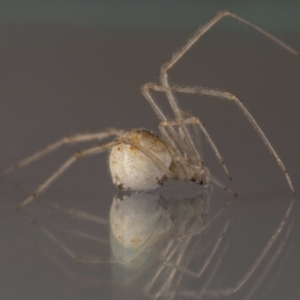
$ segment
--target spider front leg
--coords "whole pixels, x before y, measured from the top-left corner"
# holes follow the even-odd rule
[[[219,91],[200,87],[183,87],[171,86],[167,87],[155,84],[156,83],[148,83],[143,86],[144,89],[152,90],[160,92],[164,92],[169,91],[187,94],[197,94],[215,97],[221,99],[232,101],[239,107],[244,114],[246,118],[250,123],[271,153],[275,159],[285,176],[287,182],[294,196],[295,196],[295,191],[292,182],[285,166],[279,156],[266,136],[254,118],[251,114],[243,104],[238,97],[231,93],[223,91]]]

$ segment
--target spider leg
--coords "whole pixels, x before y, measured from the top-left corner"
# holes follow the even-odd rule
[[[170,87],[168,76],[168,70],[172,68],[199,39],[215,25],[225,17],[230,17],[253,29],[259,33],[263,36],[269,39],[282,48],[288,52],[294,55],[299,58],[300,56],[299,52],[294,49],[279,39],[265,31],[259,27],[244,19],[230,12],[226,11],[221,11],[205,25],[199,28],[187,42],[183,47],[173,54],[171,60],[162,65],[160,74],[160,78],[161,84],[165,87]],[[172,90],[168,89],[164,91],[177,121],[181,121],[182,119],[181,113],[174,94]],[[195,148],[194,143],[190,134],[186,126],[183,123],[179,129],[179,130],[183,132],[188,143],[193,149]]]
[[[171,121],[161,122],[161,125],[166,127],[173,126],[178,126],[178,124],[197,124],[201,127],[200,128],[204,133],[217,158],[222,165],[225,172],[228,176],[231,181],[231,176],[230,176],[227,168],[223,159],[220,154],[218,150],[208,133],[203,125],[200,121],[200,120],[194,117],[183,120],[177,121]],[[236,193],[232,191],[228,188],[219,180],[212,175],[210,173],[207,168],[206,171],[207,169],[206,175],[210,180],[218,186],[222,188],[237,197],[237,193]]]
[[[16,209],[18,209],[28,204],[33,201],[36,197],[47,189],[53,182],[55,180],[67,170],[74,163],[80,158],[93,155],[98,154],[109,149],[118,143],[117,141],[114,141],[101,146],[99,146],[93,147],[85,150],[79,151],[78,151],[70,158],[57,169],[36,191],[16,207]]]
[[[22,215],[31,222],[34,226],[38,227],[41,232],[46,236],[65,253],[71,258],[77,262],[78,263],[98,263],[96,264],[105,263],[118,263],[118,261],[111,259],[96,257],[87,255],[83,255],[83,256],[79,255],[73,250],[64,242],[62,241],[54,234],[51,231],[40,225],[31,217],[26,214]],[[81,235],[82,238],[87,238],[91,239],[91,236],[85,235]],[[94,241],[98,242],[96,237],[94,237]]]
[[[167,131],[162,129],[165,127],[170,128],[171,132],[175,132],[175,138],[179,145],[184,147],[183,149],[187,153],[191,155],[196,152],[203,165],[203,161],[200,156],[193,143],[192,146],[191,144],[192,149],[186,146],[184,142],[177,133],[173,127],[175,125],[182,124],[180,125],[185,125],[183,119],[175,121],[174,125],[171,120],[169,122],[161,110],[157,105],[151,95],[150,90],[153,90],[162,92],[174,88],[168,87],[168,88],[161,86],[155,84],[149,83],[142,86],[141,89],[143,94],[159,117],[162,121],[159,127],[164,137],[167,135]],[[229,178],[231,179],[231,176],[230,176],[224,161],[219,153],[217,148],[210,137],[208,133],[204,127],[199,120],[199,126],[203,131],[210,145],[211,146]],[[233,194],[234,195],[238,195],[233,192],[218,180],[209,174],[209,177],[212,182]],[[176,147],[173,140],[169,137],[170,144],[176,149]],[[177,167],[178,173],[182,175],[184,171]],[[166,124],[172,124],[173,126],[169,126]],[[200,161],[192,160],[196,163]]]
[[[226,11],[221,11],[205,25],[199,28],[187,42],[183,47],[173,54],[171,60],[162,65],[160,75],[160,80],[162,85],[169,88],[168,75],[168,70],[170,70],[185,54],[199,39],[215,25],[220,21],[226,17],[230,17],[253,29],[259,33],[266,38],[270,39],[272,41],[280,47],[299,58],[300,57],[300,53],[276,37],[270,34],[264,30],[250,22],[230,12]],[[181,119],[180,112],[178,105],[177,105],[175,97],[171,90],[166,90],[165,92],[176,117],[179,121]]]
[[[223,168],[226,174],[230,180],[232,179],[229,173],[225,163],[217,148],[203,124],[198,118],[194,117],[188,117],[190,118],[179,120],[181,121],[170,121],[162,122],[162,125],[165,126],[177,126],[183,123],[184,124],[197,124],[202,132],[203,132],[209,144],[214,152],[215,155],[219,161]]]
[[[216,185],[235,196],[235,197],[239,195],[235,192],[234,192],[226,186],[218,179],[211,174],[207,172],[206,177],[208,177],[209,181],[213,182]]]
[[[167,261],[171,259],[175,254],[176,251],[179,246],[179,243],[175,243],[175,239],[171,239],[168,243],[161,256],[162,256],[162,259]],[[144,289],[143,289],[146,294],[149,294],[152,288],[157,281],[160,276],[164,271],[167,267],[165,264],[161,264],[158,270],[152,278],[145,286]],[[191,240],[190,236],[189,238],[189,242]]]
[[[23,167],[44,156],[66,144],[72,144],[80,142],[84,142],[93,140],[97,140],[99,141],[108,137],[113,136],[119,136],[124,133],[122,130],[110,129],[104,132],[83,134],[79,134],[72,136],[63,138],[49,145],[43,149],[24,159],[0,172],[0,176],[3,176],[14,171]]]
[[[287,230],[284,238],[281,242],[276,251],[271,258],[262,273],[257,279],[253,287],[245,299],[246,300],[250,299],[255,292],[259,287],[261,284],[263,280],[269,272],[272,267],[276,261],[277,261],[279,256],[283,250],[287,243],[288,238],[290,234],[292,228],[294,224],[292,222]],[[285,264],[286,266],[286,259],[285,259],[282,261],[285,262],[284,266]],[[279,273],[278,270],[277,268],[277,272]]]
[[[47,200],[47,205],[54,208],[64,214],[68,215],[72,217],[77,218],[102,225],[108,226],[109,225],[109,221],[106,219],[96,215],[85,212],[86,211],[79,210],[72,208],[65,208],[56,203],[54,203],[54,204],[48,201]]]
[[[221,234],[218,238],[204,263],[203,267],[197,273],[189,270],[188,268],[183,267],[183,265],[189,265],[191,262],[191,257],[186,251],[191,245],[192,237],[190,236],[183,245],[179,244],[172,245],[172,249],[171,255],[168,255],[168,259],[164,261],[162,266],[167,267],[166,271],[163,277],[164,283],[156,293],[154,293],[152,298],[156,299],[164,297],[165,298],[172,299],[176,296],[181,295],[185,295],[182,291],[181,287],[180,282],[185,276],[183,275],[188,275],[194,278],[200,278],[203,273],[207,268],[211,261],[215,253],[220,246],[222,240],[229,225],[230,219],[228,219],[223,230]],[[213,271],[207,279],[204,287],[201,292],[204,292],[206,288],[210,283],[215,274],[216,274],[225,253],[228,247],[228,243],[226,243],[225,247],[217,260]],[[178,252],[173,250],[177,245]],[[170,256],[173,256],[174,263],[169,260],[173,258]],[[177,276],[177,282],[175,282],[175,276]],[[178,246],[183,246],[183,248]]]
[[[203,161],[193,142],[189,139],[183,140],[181,134],[176,131],[174,127],[168,127],[168,130],[161,125],[159,128],[163,136],[168,143],[173,146],[174,150],[177,155],[181,155],[175,144],[177,143],[182,149],[184,153],[186,153],[189,157],[194,163],[198,163],[200,159],[202,164]],[[162,110],[158,106],[146,85],[141,86],[141,91],[143,95],[149,103],[152,108],[157,115],[160,121],[164,122],[169,121],[165,115]]]
[[[164,86],[168,86],[168,76],[167,71],[171,69],[185,54],[198,40],[214,26],[220,21],[226,17],[230,17],[251,28],[266,38],[270,40],[286,51],[300,59],[300,53],[278,38],[274,36],[262,29],[256,25],[226,10],[220,12],[206,24],[200,27],[186,43],[183,47],[181,47],[178,51],[174,53],[170,61],[167,62],[162,66],[160,75],[161,81]],[[175,115],[181,116],[177,106],[174,102],[175,105],[173,107]]]
[[[242,287],[248,280],[253,273],[267,254],[277,239],[279,235],[282,231],[289,217],[295,201],[295,198],[293,197],[289,206],[282,220],[272,236],[271,237],[262,251],[248,270],[244,275],[237,283],[235,286],[236,287],[224,289],[217,291],[213,291],[208,295],[213,296],[219,296],[223,295],[226,296],[231,295],[235,293],[242,288]],[[285,237],[284,240],[286,240],[290,232],[291,227],[288,229]],[[272,258],[270,263],[272,263],[273,259]],[[276,252],[275,255],[276,257]]]
[[[180,147],[181,145],[182,150],[189,155],[193,155],[192,154],[190,150],[184,142],[181,136],[176,131],[174,128],[170,127],[163,126],[162,123],[167,121],[161,121],[159,125],[158,126],[161,133],[164,138],[168,143],[172,151],[176,157],[173,161],[176,168],[176,173],[179,180],[184,180],[186,177],[187,171],[183,164],[180,162],[184,161],[184,159],[181,153],[178,148],[177,149],[176,142]],[[199,158],[202,164],[204,163],[199,154]],[[195,157],[196,156],[191,156],[194,158],[193,161],[195,161]]]
[[[195,245],[195,241],[194,237],[197,236],[206,230],[212,223],[232,202],[231,200],[222,210],[217,212],[213,219],[207,224],[199,230],[194,230],[186,232],[178,237],[172,238],[166,246],[161,256],[162,263],[157,271],[150,281],[147,284],[144,289],[145,293],[153,296],[152,299],[163,298],[174,299],[170,296],[178,296],[182,290],[180,280],[185,278],[188,275],[195,277],[190,270],[186,266],[190,265],[191,261],[194,257],[191,253],[186,253],[195,246],[197,255],[201,255],[202,252],[199,249],[199,244]],[[223,240],[231,219],[230,217],[225,223],[225,228],[218,235],[217,240],[212,245],[211,249],[215,249],[209,251],[208,255],[203,264],[207,270],[208,260],[212,261],[216,249],[220,247],[221,240]],[[156,293],[155,289],[155,285],[160,277],[163,283],[163,284]],[[178,279],[174,282],[174,275]],[[216,263],[217,267],[220,263]],[[201,273],[201,268],[200,271],[196,273]],[[207,246],[208,242],[204,244]],[[206,270],[202,270],[203,273]],[[202,277],[200,276],[196,277],[197,278]]]
[[[25,216],[36,226],[50,239],[69,256],[77,262],[87,264],[95,264],[112,263],[125,264],[123,265],[129,264],[133,261],[135,261],[142,253],[146,251],[153,246],[153,240],[157,236],[153,233],[149,235],[149,236],[141,246],[129,256],[124,259],[125,260],[107,258],[88,255],[79,255],[75,253],[72,249],[61,240],[57,238],[54,234],[44,227],[38,225],[35,221],[31,221],[31,217]],[[101,239],[96,236],[92,235],[82,232],[67,230],[62,229],[67,232],[68,232],[72,235],[76,235],[77,237],[94,241],[101,244],[109,244],[109,242],[105,242]],[[159,230],[164,224],[163,219],[158,225],[157,229]]]
[[[287,221],[293,207],[296,198],[292,198],[292,200],[283,218],[278,227],[265,246],[260,254],[249,269],[245,274],[242,279],[238,282],[236,286],[232,291],[237,292],[245,283],[253,273],[266,255],[277,239],[279,235],[282,231]]]
[[[198,125],[199,124],[191,124],[192,130],[191,128],[191,133],[197,150],[200,154],[202,158],[203,157],[202,148],[203,142],[201,138],[201,131]],[[181,116],[185,119],[189,118],[194,116],[190,113],[181,109],[180,108],[181,112]],[[203,126],[205,126],[204,123]]]
[[[231,219],[229,218],[225,224],[223,229],[221,233],[215,243],[212,249],[206,259],[203,265],[197,273],[196,271],[196,273],[189,270],[180,266],[180,265],[169,262],[165,262],[166,265],[173,268],[180,270],[186,274],[191,276],[193,277],[200,278],[204,273],[207,267],[210,263],[212,259],[217,251],[220,245],[221,241],[222,241],[229,226],[230,222]]]
[[[256,121],[247,109],[239,99],[238,97],[231,93],[223,91],[219,91],[200,87],[175,87],[177,86],[166,87],[151,83],[147,83],[149,84],[144,85],[144,89],[149,89],[161,92],[165,92],[166,90],[170,90],[170,91],[188,94],[198,94],[205,95],[227,100],[232,101],[239,107],[264,143],[274,157],[280,168],[284,174],[288,184],[294,196],[295,196],[295,191],[292,182],[285,166],[275,150],[262,130]]]
[[[170,171],[168,167],[166,167],[162,161],[158,158],[150,151],[144,147],[137,143],[132,140],[126,139],[128,138],[121,137],[120,139],[119,137],[119,142],[122,142],[126,144],[130,145],[134,147],[143,153],[150,158],[157,167],[163,171],[165,175],[169,178],[176,178],[175,174],[171,171]]]
[[[196,299],[204,297],[215,297],[228,296],[232,295],[236,293],[242,288],[252,275],[257,269],[262,261],[267,255],[274,244],[278,239],[279,235],[282,233],[284,228],[291,213],[293,206],[295,202],[295,198],[293,197],[287,209],[283,218],[261,252],[250,267],[236,284],[232,287],[216,290],[208,290],[206,285],[200,292],[196,291],[184,290],[180,290],[176,296],[180,296],[185,297]],[[254,293],[257,288],[257,283],[261,281],[266,275],[275,262],[279,255],[282,251],[286,243],[291,231],[292,227],[294,224],[292,221],[289,227],[288,227],[281,243],[272,256],[256,282],[255,282],[254,286],[250,292],[248,299],[249,299],[253,292]],[[190,276],[197,278],[199,278],[199,274],[201,274],[201,270],[197,272],[194,272],[177,265],[178,264],[168,265],[171,267],[173,267]],[[170,293],[168,290],[163,296],[167,297]],[[206,260],[210,260],[210,253]],[[217,240],[214,246],[218,245],[218,240]]]
[[[201,229],[193,230],[189,232],[185,233],[177,238],[178,240],[185,239],[188,237],[193,236],[199,235],[201,234],[211,226],[213,222],[219,218],[222,214],[229,206],[234,201],[232,200],[228,203],[213,216],[205,226],[201,227]]]
[[[171,253],[166,253],[167,257],[167,261],[173,257],[174,261],[175,259],[175,264],[178,265],[182,264],[184,259],[186,258],[186,252],[189,247],[193,238],[189,237],[183,243],[179,243],[175,244],[173,250],[171,247],[170,252]],[[175,276],[177,275],[179,270],[175,268],[171,268],[169,271],[169,274],[164,276],[164,283],[157,293],[152,297],[155,299],[160,298],[166,290],[170,290],[170,286],[171,288],[174,281]],[[163,271],[165,267],[169,269],[164,263],[161,267]],[[175,251],[178,249],[180,251]],[[156,275],[155,278],[157,278]]]

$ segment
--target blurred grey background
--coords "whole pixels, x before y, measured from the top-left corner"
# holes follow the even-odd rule
[[[207,22],[220,10],[227,9],[241,16],[280,38],[296,49],[300,50],[300,1],[234,1],[0,1],[1,68],[0,111],[0,170],[64,136],[76,133],[101,131],[111,127],[128,129],[144,127],[157,132],[157,119],[138,88],[146,82],[157,82],[160,68],[197,28]],[[213,28],[170,72],[171,83],[183,85],[198,85],[228,91],[238,95],[261,126],[285,164],[298,194],[300,190],[299,137],[299,123],[300,65],[297,59],[235,20],[226,19]],[[218,288],[232,284],[240,279],[267,242],[283,217],[291,199],[291,194],[284,177],[274,160],[240,111],[231,103],[217,99],[180,95],[179,100],[183,109],[202,119],[225,159],[233,179],[230,183],[208,147],[204,144],[205,161],[212,173],[240,195],[230,212],[234,221],[229,237],[232,242],[214,283]],[[77,149],[86,148],[84,144],[71,149],[67,147],[34,164],[0,180],[1,207],[0,212],[0,299],[141,299],[145,297],[135,284],[123,287],[121,278],[115,279],[110,265],[100,265],[88,268],[78,265],[67,256],[21,213],[16,213],[14,207],[45,180],[55,169]],[[59,179],[44,196],[66,207],[96,213],[103,218],[108,218],[111,201],[117,190],[112,184],[108,173],[107,156],[103,155],[80,162]],[[297,199],[287,223],[293,225],[283,253],[254,294],[254,299],[300,299],[299,227],[299,206]],[[56,213],[41,201],[37,201],[25,212],[42,224],[46,218],[62,227],[73,227],[69,218],[58,218]],[[215,188],[210,200],[221,208],[232,198],[223,191]],[[247,294],[243,290],[229,299],[247,299]],[[165,99],[156,94],[162,108],[168,110]],[[267,264],[252,276],[258,281]],[[103,228],[96,234],[108,238],[108,230]],[[92,286],[85,283],[92,281],[98,283]],[[196,287],[187,280],[186,285]],[[76,220],[84,227],[83,220]],[[174,188],[171,183],[166,189]],[[86,277],[95,279],[85,281]]]

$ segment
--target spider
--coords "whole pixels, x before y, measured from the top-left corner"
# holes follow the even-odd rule
[[[159,129],[161,137],[145,129],[134,129],[127,132],[123,130],[111,129],[101,132],[86,134],[80,134],[62,139],[52,144],[6,169],[0,174],[2,175],[23,167],[63,145],[94,140],[101,140],[112,137],[116,139],[105,144],[77,152],[57,169],[34,193],[17,206],[17,209],[32,202],[37,196],[43,192],[63,173],[80,158],[91,156],[109,150],[109,166],[113,182],[118,188],[145,191],[157,188],[167,180],[191,181],[201,185],[206,185],[211,182],[235,195],[237,195],[212,175],[208,168],[204,165],[204,161],[193,140],[188,126],[196,126],[200,129],[228,177],[231,181],[231,177],[219,151],[200,119],[186,114],[180,108],[176,99],[175,93],[208,95],[214,97],[231,101],[239,107],[258,134],[277,162],[285,177],[291,191],[295,196],[295,192],[292,182],[284,164],[264,133],[248,110],[234,94],[228,92],[196,86],[186,87],[170,85],[168,72],[204,34],[225,17],[230,17],[253,29],[264,37],[269,39],[288,52],[299,58],[300,54],[282,41],[250,22],[228,11],[221,11],[206,24],[198,29],[191,37],[182,48],[175,52],[170,60],[162,65],[160,72],[160,83],[147,83],[141,87],[141,91],[159,119]],[[161,92],[165,94],[174,114],[174,119],[168,119],[153,98],[151,91]]]

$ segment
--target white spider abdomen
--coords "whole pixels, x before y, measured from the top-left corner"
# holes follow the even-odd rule
[[[148,151],[158,159],[165,167],[168,171],[172,161],[172,155],[166,143],[160,138],[147,130],[139,129],[127,132],[124,136],[120,137],[120,143],[112,147],[109,158],[109,162],[110,170],[114,184],[122,189],[128,189],[144,191],[154,189],[163,183],[166,179],[166,172],[154,162],[152,158],[151,158],[140,150],[129,144],[130,141]],[[122,142],[122,139],[128,141],[129,143]]]

